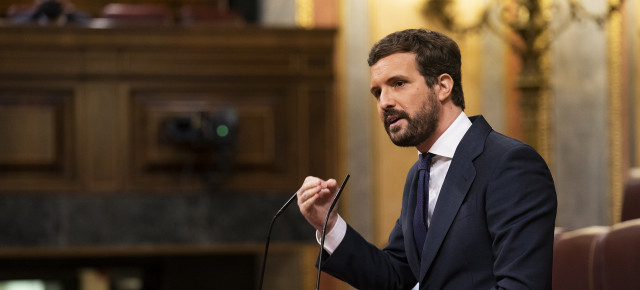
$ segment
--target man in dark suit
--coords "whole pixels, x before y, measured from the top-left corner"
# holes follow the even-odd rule
[[[557,203],[553,180],[544,160],[531,147],[493,131],[482,116],[466,117],[460,72],[461,60],[458,44],[441,33],[423,30],[405,30],[388,35],[373,46],[368,60],[371,70],[371,91],[377,102],[378,113],[392,142],[397,145],[415,147],[420,153],[419,161],[409,170],[404,189],[401,213],[384,249],[379,249],[367,242],[338,215],[333,212],[329,220],[322,269],[360,289],[410,289],[418,284],[420,289],[551,289],[553,238]],[[337,191],[336,180],[307,177],[298,192],[298,204],[303,216],[317,229],[321,231],[329,205]]]

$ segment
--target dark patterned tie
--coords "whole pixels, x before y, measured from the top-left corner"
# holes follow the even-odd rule
[[[417,199],[413,223],[413,228],[416,245],[421,256],[428,228],[427,221],[429,190],[428,183],[429,185],[429,176],[431,161],[433,154],[428,153],[420,154],[418,169],[418,174]]]

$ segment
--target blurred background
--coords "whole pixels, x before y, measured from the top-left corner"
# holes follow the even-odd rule
[[[391,32],[408,28],[425,28],[445,32],[459,43],[462,52],[463,80],[468,116],[482,114],[496,130],[534,146],[546,160],[555,179],[558,198],[557,231],[568,232],[592,226],[614,226],[635,210],[624,204],[626,188],[638,178],[640,163],[640,90],[638,83],[640,32],[640,5],[634,1],[608,0],[369,0],[178,0],[174,1],[0,0],[0,290],[204,289],[256,289],[259,281],[265,240],[272,216],[309,175],[342,180],[347,173],[352,175],[338,208],[347,221],[373,243],[382,247],[399,214],[405,175],[416,159],[415,149],[394,147],[381,127],[369,89],[368,51],[373,43]],[[316,276],[314,265],[318,249],[313,232],[293,205],[275,224],[263,289],[301,289],[313,287]],[[323,274],[322,289],[350,289],[347,285]]]

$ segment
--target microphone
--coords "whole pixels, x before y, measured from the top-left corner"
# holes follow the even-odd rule
[[[266,269],[267,255],[269,247],[270,237],[275,221],[284,211],[292,202],[297,197],[297,193],[296,191],[287,201],[274,216],[272,219],[267,235],[265,247],[263,260],[262,269],[260,281],[259,288],[261,290],[263,285],[265,270]]]
[[[326,233],[326,228],[330,215],[340,196],[350,176],[351,175],[347,174],[342,184],[333,200],[327,213],[325,221],[323,227],[321,236],[320,249],[318,260],[318,268],[316,286],[316,290],[319,290],[320,284],[321,271],[322,261],[322,255],[324,248],[325,239]]]

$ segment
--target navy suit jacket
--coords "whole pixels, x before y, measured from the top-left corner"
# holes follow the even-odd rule
[[[360,289],[411,289],[419,280],[420,290],[429,289],[551,289],[551,281],[553,241],[557,202],[555,190],[551,174],[545,162],[533,148],[518,141],[495,132],[481,116],[471,117],[472,125],[458,145],[437,201],[420,258],[414,240],[412,225],[417,186],[417,163],[409,170],[404,189],[401,214],[389,237],[388,245],[382,251],[366,241],[352,228],[348,227],[345,238],[331,255],[324,253],[322,270]]]

